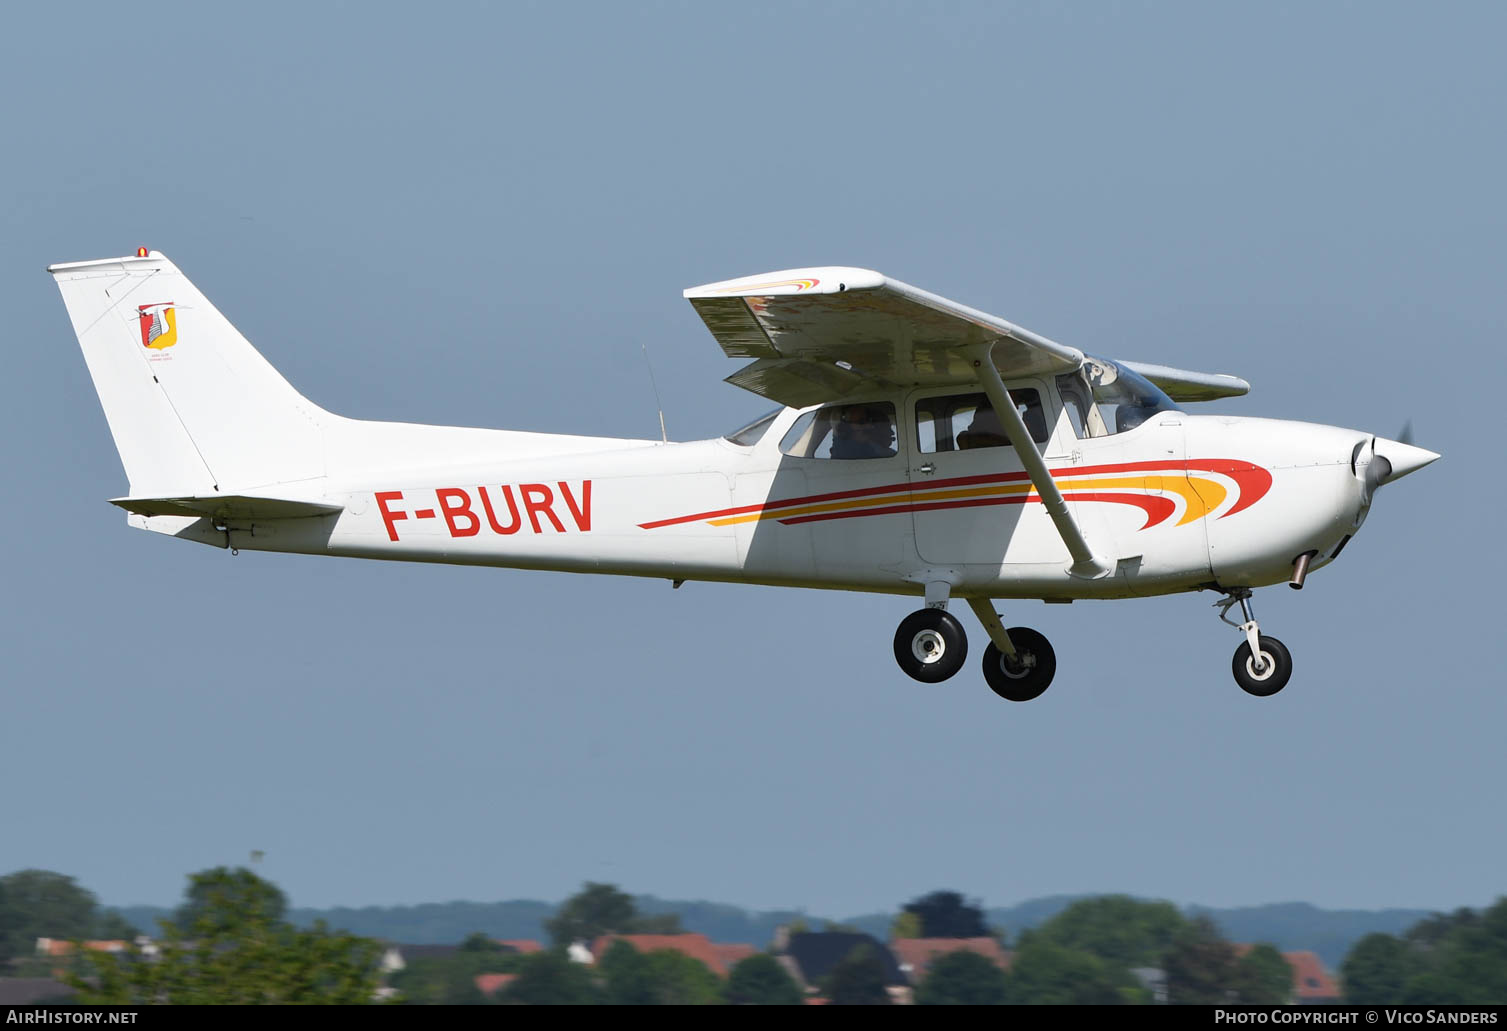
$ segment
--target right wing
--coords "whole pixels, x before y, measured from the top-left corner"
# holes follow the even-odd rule
[[[803,407],[840,398],[857,390],[876,386],[894,390],[921,385],[977,385],[969,348],[994,341],[993,360],[1004,377],[1071,372],[1081,366],[1084,354],[1001,319],[862,268],[825,267],[782,271],[705,285],[683,292],[728,356],[756,359],[726,380],[789,407]]]

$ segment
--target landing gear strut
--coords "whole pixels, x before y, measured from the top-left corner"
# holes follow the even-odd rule
[[[1007,700],[1020,702],[1035,699],[1047,689],[1055,675],[1055,654],[1046,637],[1028,627],[1004,628],[989,599],[971,598],[967,600],[991,639],[983,658],[983,675],[992,692]],[[947,584],[927,584],[927,607],[912,613],[901,622],[894,639],[894,655],[905,674],[924,683],[938,683],[956,674],[967,657],[967,639],[960,622],[946,611]]]
[[[1225,598],[1214,605],[1220,609],[1220,619],[1246,634],[1246,641],[1238,647],[1232,661],[1232,671],[1237,684],[1249,694],[1260,697],[1275,695],[1287,684],[1292,672],[1292,660],[1286,646],[1278,639],[1260,634],[1259,624],[1253,616],[1250,606],[1251,590],[1243,587],[1228,589]],[[1228,610],[1236,604],[1240,606],[1245,622],[1236,624],[1228,615]]]

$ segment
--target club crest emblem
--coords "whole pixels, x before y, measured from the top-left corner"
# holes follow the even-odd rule
[[[176,311],[173,301],[146,305],[138,306],[140,334],[143,346],[147,348],[160,351],[173,346],[177,343]]]

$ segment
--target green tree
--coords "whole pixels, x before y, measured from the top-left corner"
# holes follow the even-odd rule
[[[1015,1004],[1030,1005],[1083,1004],[1099,1005],[1124,1003],[1130,997],[1133,984],[1128,973],[1115,969],[1093,954],[1034,938],[1025,942],[1015,953],[1008,979],[1008,1001]]]
[[[191,876],[185,900],[175,912],[172,921],[182,930],[196,935],[223,930],[214,922],[218,920],[241,920],[249,916],[272,925],[282,920],[287,910],[287,898],[280,888],[244,868],[233,869],[222,866]]]
[[[501,993],[498,1001],[503,1003],[537,1005],[574,1005],[595,1004],[601,1002],[601,994],[589,969],[583,964],[570,960],[561,949],[527,955],[519,968],[517,978]]]
[[[869,945],[859,945],[831,969],[823,984],[823,992],[831,1005],[889,1005],[891,1000],[886,989],[886,970],[878,953]]]
[[[802,989],[772,955],[761,953],[746,958],[735,965],[730,972],[723,994],[728,1002],[737,1005],[799,1005],[803,999]]]
[[[1403,1001],[1416,1004],[1433,1003],[1468,1005],[1507,1004],[1507,897],[1480,914],[1467,910],[1458,911],[1450,917],[1451,926],[1441,935],[1430,939],[1428,946],[1420,946],[1427,969],[1409,980]],[[1423,940],[1410,931],[1410,939]]]
[[[1141,901],[1122,894],[1079,900],[1032,932],[1037,940],[1093,954],[1112,966],[1126,969],[1162,966],[1167,952],[1179,934],[1187,930],[1188,922],[1173,903]]]
[[[590,942],[605,934],[683,934],[678,916],[671,914],[639,915],[633,898],[610,884],[587,882],[581,891],[564,902],[554,917],[544,924],[556,946],[566,946],[577,941]]]
[[[656,987],[651,981],[649,959],[625,940],[618,939],[606,950],[597,964],[597,969],[603,979],[604,1002],[616,1005],[652,1005],[658,1002]]]
[[[966,938],[991,936],[981,908],[967,904],[962,895],[956,892],[943,890],[933,892],[914,900],[903,907],[904,912],[911,913],[918,917],[921,925],[921,938]]]
[[[97,900],[93,894],[77,885],[73,878],[46,870],[28,869],[0,877],[0,962],[19,957],[29,957],[34,953],[36,939],[40,937],[75,940],[90,937],[95,930]]]
[[[1168,951],[1164,966],[1166,972],[1169,1001],[1174,1004],[1213,1005],[1229,1002],[1235,989],[1237,957],[1233,946],[1222,938],[1212,920],[1205,915],[1193,918]]]
[[[711,1005],[723,1003],[722,982],[704,963],[675,949],[652,950],[647,955],[649,980],[656,987],[656,1003],[662,1005]]]
[[[1408,981],[1422,971],[1422,964],[1407,943],[1391,935],[1373,932],[1354,944],[1341,965],[1341,974],[1345,999],[1350,1004],[1385,1004],[1402,1002]]]
[[[1448,914],[1436,914],[1418,923],[1400,939],[1381,934],[1370,934],[1356,943],[1340,967],[1347,1002],[1373,1004],[1377,1003],[1487,1005],[1507,1004],[1507,897],[1482,912],[1462,908]]]
[[[1008,983],[1005,973],[992,961],[979,954],[963,950],[958,950],[938,958],[930,964],[927,975],[918,989],[915,1002],[919,1005],[1002,1005],[1008,1000]]]
[[[913,939],[922,937],[924,928],[920,917],[917,913],[906,910],[902,910],[892,921],[889,931],[890,940],[907,939]]]
[[[626,940],[618,940],[607,949],[598,965],[603,981],[604,1002],[617,1005],[707,1005],[722,1003],[721,982],[702,962],[675,950],[664,949],[641,953]]]
[[[1270,944],[1262,943],[1256,945],[1237,960],[1232,983],[1239,1002],[1248,1005],[1282,1005],[1288,1003],[1293,993],[1293,969],[1278,950]]]
[[[358,1004],[372,1002],[377,985],[380,947],[376,941],[330,931],[321,923],[303,931],[270,915],[282,910],[272,903],[283,898],[281,891],[245,869],[229,870],[223,867],[191,875],[185,907],[193,906],[193,923],[186,928],[177,921],[163,921],[159,956],[150,960],[133,951],[128,957],[91,953],[85,958],[93,976],[69,978],[82,1003],[118,1005],[169,1004],[274,1004],[307,1003]]]
[[[133,925],[118,912],[114,910],[109,910],[100,915],[95,933],[95,937],[100,940],[121,940],[130,941],[141,935],[141,931]]]

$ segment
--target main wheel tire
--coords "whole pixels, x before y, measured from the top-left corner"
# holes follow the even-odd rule
[[[1041,634],[1029,628],[1015,627],[1007,630],[1021,664],[1013,668],[1007,661],[1003,653],[991,642],[985,652],[983,660],[983,675],[991,690],[1000,697],[1010,701],[1021,702],[1033,700],[1039,696],[1050,686],[1055,674],[1055,654],[1048,640]]]
[[[1241,644],[1234,654],[1232,668],[1235,680],[1243,690],[1254,696],[1263,697],[1274,695],[1285,687],[1292,673],[1292,660],[1289,652],[1280,640],[1263,635],[1258,638],[1263,661],[1259,668],[1254,658],[1248,641]]]
[[[913,679],[927,683],[938,683],[951,677],[962,667],[967,655],[967,639],[961,623],[946,611],[939,609],[923,609],[912,613],[904,619],[897,630],[894,641],[894,655],[901,669]]]

